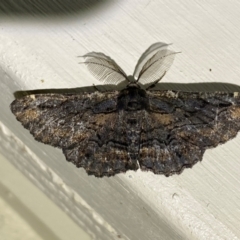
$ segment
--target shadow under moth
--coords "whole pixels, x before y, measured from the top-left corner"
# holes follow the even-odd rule
[[[235,137],[240,129],[240,98],[239,93],[213,92],[189,92],[164,90],[160,91],[153,88],[162,78],[170,67],[174,59],[176,52],[167,49],[167,44],[159,42],[152,45],[143,53],[136,66],[132,77],[127,76],[114,60],[102,53],[91,52],[83,56],[85,60],[84,63],[97,79],[108,84],[117,84],[124,83],[125,87],[120,90],[102,92],[98,90],[90,93],[85,92],[80,94],[32,94],[14,100],[11,105],[12,112],[25,128],[29,130],[37,141],[61,148],[67,160],[79,167],[83,167],[87,173],[97,177],[110,176],[129,170],[137,170],[138,168],[167,176],[181,173],[183,169],[191,167],[196,163],[201,160],[206,149],[215,147]]]

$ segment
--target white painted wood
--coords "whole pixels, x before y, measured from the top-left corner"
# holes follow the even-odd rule
[[[1,15],[0,42],[0,79],[1,99],[0,152],[41,189],[95,239],[174,239],[240,239],[240,184],[239,171],[240,167],[239,152],[240,137],[205,153],[202,163],[198,163],[190,170],[185,170],[181,175],[168,178],[138,171],[119,175],[115,177],[99,179],[89,176],[81,169],[77,169],[65,160],[61,151],[34,141],[32,137],[15,119],[8,107],[12,100],[14,91],[30,89],[71,88],[99,84],[79,62],[77,57],[91,51],[102,52],[114,59],[128,74],[132,73],[140,55],[154,42],[173,43],[172,50],[183,52],[177,55],[174,64],[162,81],[169,84],[162,84],[163,88],[168,87],[185,90],[206,91],[223,90],[240,91],[239,85],[240,40],[240,14],[240,5],[238,1],[192,1],[188,0],[172,1],[123,0],[119,1],[93,1],[87,4],[79,2],[72,6],[68,1],[59,3],[56,7],[60,9],[57,15],[52,13],[49,1],[39,1],[40,12],[24,10],[18,14],[8,9],[8,15]],[[21,10],[21,0],[13,6]],[[192,83],[192,85],[180,85],[184,83]]]
[[[80,227],[40,190],[33,184],[28,179],[0,154],[0,218],[0,240],[17,240],[21,239],[28,240],[80,240],[91,240],[90,236]]]

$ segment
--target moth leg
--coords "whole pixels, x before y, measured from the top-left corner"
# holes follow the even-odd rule
[[[93,83],[93,88],[97,91],[102,92],[102,90],[101,90],[94,84]]]
[[[150,89],[155,87],[158,82],[162,80],[161,79],[165,76],[166,72],[166,70],[161,77],[155,81],[149,86],[145,89],[146,91]]]

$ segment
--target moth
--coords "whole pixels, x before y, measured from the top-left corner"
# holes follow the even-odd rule
[[[84,55],[86,65],[92,74],[99,80],[109,84],[124,84],[123,90],[85,92],[81,94],[32,94],[14,100],[10,106],[13,113],[26,129],[28,129],[37,141],[61,148],[67,160],[77,166],[85,169],[88,174],[98,177],[112,176],[118,173],[139,169],[167,176],[181,173],[184,168],[189,168],[201,160],[206,149],[215,147],[235,137],[240,129],[240,100],[239,93],[211,92],[191,92],[159,90],[154,90],[154,86],[162,79],[173,62],[176,52],[168,50],[168,44],[159,42],[152,45],[143,53],[136,66],[132,77],[128,77],[115,61],[102,53],[92,52]]]

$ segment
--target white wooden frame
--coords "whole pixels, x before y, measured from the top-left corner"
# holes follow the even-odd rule
[[[80,60],[76,57],[91,51],[103,52],[112,58],[130,75],[141,53],[154,42],[173,43],[172,49],[183,52],[177,55],[173,66],[162,81],[166,83],[174,82],[168,86],[185,90],[201,90],[210,91],[222,89],[240,91],[238,87],[229,83],[239,85],[240,39],[240,5],[237,0],[227,1],[172,1],[124,0],[98,3],[97,7],[81,5],[73,11],[67,12],[67,3],[61,14],[54,16],[50,14],[28,14],[20,16],[11,12],[5,16],[0,16],[3,20],[0,29],[0,88],[1,92],[0,119],[0,152],[61,208],[94,239],[221,239],[240,239],[240,179],[239,171],[240,167],[239,150],[240,136],[215,149],[206,151],[202,162],[185,171],[180,175],[167,178],[144,172],[128,172],[114,177],[100,179],[87,175],[83,169],[78,169],[66,161],[60,150],[36,142],[14,117],[10,112],[9,105],[14,98],[13,93],[18,90],[58,88],[72,88],[99,84],[82,65],[77,65]],[[179,83],[213,83],[187,86],[180,86]],[[43,9],[48,7],[46,3],[42,3]]]

